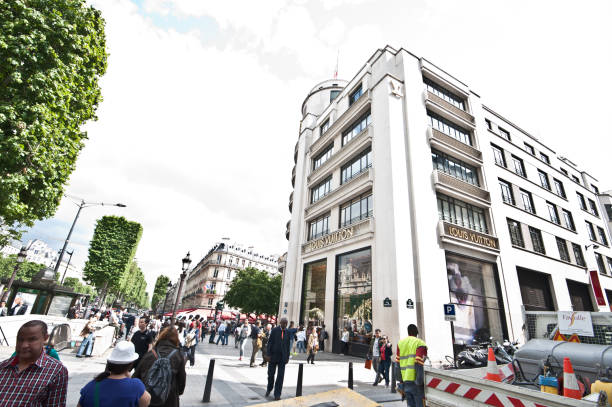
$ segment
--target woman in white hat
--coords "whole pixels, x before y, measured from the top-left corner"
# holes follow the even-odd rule
[[[129,372],[132,370],[134,361],[138,359],[138,355],[135,351],[134,344],[127,341],[121,341],[116,345],[107,361],[105,371],[98,375],[80,390],[81,396],[77,407],[147,407],[150,403],[151,397],[141,380],[131,378]]]

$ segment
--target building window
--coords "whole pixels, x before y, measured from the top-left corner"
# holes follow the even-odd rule
[[[329,128],[330,123],[329,119],[328,119],[323,122],[323,123],[320,127],[320,136],[322,136]]]
[[[573,231],[577,230],[576,229],[575,226],[571,212],[568,211],[564,209],[562,209],[562,212],[565,220],[565,224],[567,228]]]
[[[439,217],[442,220],[480,232],[484,233],[488,233],[487,223],[486,223],[484,210],[482,208],[476,207],[464,202],[447,196],[442,194],[437,194],[437,198]]]
[[[560,170],[564,175],[569,176],[568,171],[564,168],[560,168]]]
[[[212,282],[210,286],[212,287],[210,289],[212,293],[214,291],[216,290],[216,282]]]
[[[544,172],[540,170],[538,170],[540,181],[542,187],[549,190],[551,189],[547,173]]]
[[[559,251],[561,261],[562,260],[568,262],[570,262],[569,252],[567,246],[567,242],[563,239],[556,237],[556,240]]]
[[[579,204],[579,205],[581,209],[586,211],[587,210],[585,198],[584,197],[581,193],[577,192],[576,193],[578,198]]]
[[[361,83],[349,96],[349,106],[355,103],[363,94],[363,89]]]
[[[231,270],[228,270],[227,275],[227,279],[230,280],[231,280]]]
[[[593,224],[587,221],[585,221],[586,226],[588,231],[589,237],[592,241],[596,241],[597,240],[596,237],[594,230]]]
[[[311,204],[321,199],[325,196],[331,192],[331,184],[332,176],[330,176],[324,180],[311,189]]]
[[[581,283],[571,280],[566,280],[567,285],[570,297],[570,301],[572,306],[572,311],[587,311],[592,312],[594,311],[590,293],[592,290],[588,284]]]
[[[507,167],[504,154],[502,149],[499,147],[493,144],[491,144],[491,146],[493,151],[495,162],[496,164],[501,166],[503,167]]]
[[[486,122],[487,127],[489,130],[493,130],[492,123],[489,119],[485,119],[485,124]]]
[[[339,90],[331,90],[330,93],[330,103],[338,97],[338,95],[342,92]]]
[[[574,256],[576,260],[576,264],[582,267],[586,266],[583,255],[582,250],[580,245],[573,243],[572,242],[573,253],[574,251]]]
[[[588,200],[590,209],[590,213],[597,217],[599,217],[598,209],[597,208],[596,204],[593,200],[589,199]]]
[[[552,293],[550,286],[550,279],[549,275],[517,267],[517,273],[522,300],[526,311],[555,311]]]
[[[215,268],[213,274],[213,278],[217,278],[218,276],[219,271],[218,268]]]
[[[606,274],[606,270],[605,265],[603,260],[603,256],[599,253],[596,252],[595,255],[598,268],[600,274]]]
[[[212,306],[213,302],[213,298],[212,297],[208,299],[208,305],[211,306]]]
[[[500,297],[501,292],[495,264],[446,253],[447,278],[450,298],[450,302],[455,304],[456,320],[454,324],[454,339],[457,344],[461,343],[469,345],[479,343],[491,336],[501,338],[506,337],[503,305],[503,301]]]
[[[551,221],[556,224],[560,224],[560,221],[557,209],[556,207],[553,203],[546,201],[546,204],[549,212],[549,216]]]
[[[367,192],[369,193],[360,196],[340,206],[340,227],[343,227],[367,218],[371,217],[373,213],[373,205],[372,192]]]
[[[322,236],[329,233],[329,214],[327,214],[309,223],[309,236],[308,240],[312,240]]]
[[[606,257],[608,268],[612,274],[612,258],[608,257]],[[609,302],[609,304],[612,304],[612,302]]]
[[[430,120],[430,123],[433,129],[435,129],[445,134],[458,140],[463,143],[472,146],[471,137],[469,131],[464,129],[457,125],[427,110],[427,114]]]
[[[312,321],[316,326],[324,322],[325,301],[325,295],[327,263],[326,259],[304,265],[303,286],[302,292],[301,311],[300,321]]]
[[[556,194],[564,198],[566,198],[566,195],[563,184],[562,182],[555,178],[553,178],[553,182],[555,187]]]
[[[432,150],[432,160],[434,168],[461,180],[477,186],[479,185],[476,168],[469,165],[453,157],[435,150]]]
[[[529,226],[529,231],[534,251],[542,254],[546,254],[541,232],[539,229]]]
[[[580,184],[580,180],[577,176],[573,175],[571,177],[574,182]]]
[[[606,211],[608,218],[608,220],[612,222],[612,205],[610,204],[604,204],[604,207]]]
[[[534,147],[526,143],[524,143],[525,149],[528,153],[534,156],[535,156],[535,151]]]
[[[341,185],[348,181],[370,168],[372,164],[371,157],[371,150],[372,149],[368,148],[361,153],[353,160],[346,165],[341,168]]]
[[[439,97],[458,108],[465,111],[465,106],[464,102],[462,98],[447,90],[442,87],[436,83],[427,78],[424,78],[424,82],[428,91]]]
[[[348,142],[365,130],[367,126],[371,124],[371,114],[372,113],[368,112],[361,117],[354,123],[351,126],[348,130],[343,133],[342,138],[342,146],[346,145]]]
[[[520,176],[522,177],[526,177],[526,175],[523,160],[511,154],[511,158],[514,166],[514,172]]]
[[[591,188],[595,194],[599,194],[599,190],[598,187],[593,184],[591,184]]]
[[[313,159],[313,171],[317,169],[327,161],[332,155],[333,147],[333,143],[332,143],[327,147],[325,148],[323,152],[322,152],[317,156]]]
[[[598,226],[597,227],[598,232],[600,239],[600,241],[603,245],[608,246],[608,242],[604,229]]]
[[[535,214],[535,208],[533,204],[533,201],[531,193],[522,189],[519,189],[520,193],[523,204],[523,208],[527,211],[533,214]]]
[[[499,127],[498,128],[500,136],[508,141],[511,141],[510,134],[508,131]]]
[[[550,161],[549,156],[541,152],[540,153],[540,159],[544,162],[548,164],[550,164]]]
[[[525,247],[521,229],[520,223],[514,220],[507,218],[507,222],[512,245],[514,246]]]
[[[515,205],[515,203],[511,185],[507,182],[503,180],[499,179],[498,179],[501,190],[502,198],[503,202],[507,203],[511,205]]]

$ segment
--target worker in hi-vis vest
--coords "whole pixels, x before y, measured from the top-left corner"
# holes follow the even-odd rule
[[[423,369],[424,361],[427,356],[427,347],[425,342],[417,337],[418,333],[417,325],[411,324],[408,327],[408,337],[400,340],[397,346],[396,356],[396,360],[399,364],[399,368],[401,373],[403,390],[409,407],[424,407],[424,371]]]

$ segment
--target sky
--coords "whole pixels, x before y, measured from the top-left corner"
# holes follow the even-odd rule
[[[83,209],[68,247],[75,250],[73,262],[82,267],[97,219],[105,215],[120,215],[142,224],[144,231],[136,256],[151,289],[158,275],[165,274],[176,280],[181,271],[181,259],[190,250],[194,266],[214,244],[225,236],[262,254],[282,254],[288,249],[285,237],[294,146],[298,136],[301,103],[316,83],[332,78],[338,62],[338,78],[350,80],[374,52],[385,45],[405,49],[436,64],[468,85],[486,104],[601,181],[602,189],[612,189],[612,175],[608,172],[612,134],[610,125],[612,85],[612,1],[529,1],[321,0],[235,0],[88,0],[105,18],[109,68],[100,83],[104,100],[97,109],[98,120],[85,125],[89,136],[65,193],[91,202],[124,203],[127,208],[95,207]],[[23,239],[40,238],[59,250],[78,209],[71,198],[64,198],[54,218],[38,222]]]

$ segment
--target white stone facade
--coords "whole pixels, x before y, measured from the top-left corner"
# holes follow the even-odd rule
[[[351,81],[329,80],[314,87],[304,101],[299,136],[295,149],[290,202],[291,219],[287,225],[288,249],[279,314],[297,322],[325,323],[331,338],[326,350],[339,351],[342,328],[351,330],[351,353],[364,354],[372,328],[381,328],[395,343],[406,334],[407,324],[416,323],[429,347],[429,358],[436,364],[453,353],[453,332],[443,313],[443,304],[456,303],[458,315],[454,328],[455,341],[468,341],[490,334],[498,339],[522,339],[523,307],[562,310],[585,308],[607,311],[612,297],[612,253],[606,213],[597,191],[598,181],[486,106],[468,86],[426,60],[401,49],[385,48],[377,50]],[[600,253],[605,264],[599,279],[604,292],[604,305],[598,305],[591,288],[588,270],[598,270],[594,253]],[[524,208],[520,190],[531,193],[533,214]],[[509,220],[522,232],[522,239],[511,241]],[[529,287],[546,296],[540,303],[530,300]],[[497,165],[492,144],[501,150],[507,162]],[[549,287],[530,287],[535,276],[543,277]],[[585,262],[583,267],[574,253],[572,242],[581,248]],[[573,215],[574,230],[566,224],[562,208]],[[542,187],[538,170],[547,173],[550,188]],[[505,182],[512,194],[503,201],[500,181]],[[586,220],[594,226],[596,242],[588,238]],[[515,170],[514,157],[524,164],[523,177]],[[577,192],[585,197],[586,210],[580,209]],[[556,190],[556,180],[563,184],[565,198]],[[566,241],[567,251],[562,253],[557,238]],[[557,209],[557,220],[548,209],[547,201]],[[534,156],[527,152],[524,143],[534,147]]]

